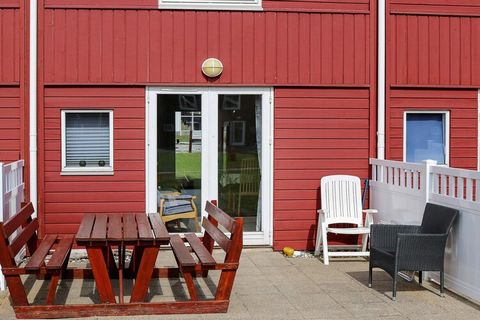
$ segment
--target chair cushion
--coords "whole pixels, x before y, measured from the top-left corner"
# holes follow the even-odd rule
[[[170,200],[172,201],[167,201],[164,203],[163,212],[162,214],[166,216],[194,211],[191,201],[185,200]]]

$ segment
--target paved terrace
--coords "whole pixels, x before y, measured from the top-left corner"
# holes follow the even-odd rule
[[[425,281],[426,287],[420,287],[416,281],[411,283],[401,280],[396,303],[390,300],[392,280],[384,271],[374,271],[374,288],[367,288],[368,263],[360,258],[345,260],[333,260],[329,266],[324,266],[322,262],[315,258],[287,258],[277,252],[273,252],[269,249],[245,249],[242,256],[239,272],[237,274],[228,314],[118,317],[103,317],[98,319],[285,319],[380,319],[389,320],[412,319],[416,320],[429,319],[480,319],[480,307],[465,300],[448,291],[445,298],[439,296],[437,287]],[[62,281],[59,288],[59,302],[78,303],[91,303],[98,300],[93,280]],[[152,283],[150,300],[185,300],[188,296],[183,280],[178,279],[162,279]],[[48,287],[40,281],[34,283],[33,278],[26,277],[26,286],[29,290],[29,301],[44,301]],[[15,319],[7,294],[1,294],[0,319]],[[212,272],[208,279],[199,279],[197,285],[201,287],[205,296],[212,296],[211,288],[218,278],[218,274]],[[174,265],[174,259],[169,251],[161,251],[157,265]],[[126,295],[131,289],[131,282],[126,282]],[[71,264],[81,264],[86,262],[79,261]],[[222,258],[219,252],[215,252],[218,258]]]

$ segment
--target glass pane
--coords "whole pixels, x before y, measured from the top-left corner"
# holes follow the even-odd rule
[[[261,155],[262,139],[261,135],[262,117],[261,95],[219,95],[218,136],[219,172],[218,195],[219,207],[231,215],[243,217],[245,222],[244,231],[261,231],[261,194],[260,190],[261,182]]]
[[[66,167],[110,167],[110,124],[108,112],[88,112],[82,113],[67,112],[65,115]]]
[[[200,231],[201,201],[201,95],[166,95],[158,95],[157,138],[158,152],[157,156],[158,206],[159,212],[169,231],[174,232],[187,232]]]
[[[407,114],[406,143],[406,158],[407,162],[415,162],[417,163],[429,159],[435,160],[440,164],[445,164],[445,141],[444,118],[443,114],[424,114],[413,113]]]

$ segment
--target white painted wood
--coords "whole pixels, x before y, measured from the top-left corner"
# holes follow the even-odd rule
[[[157,154],[156,150],[157,142],[157,95],[162,94],[196,94],[201,95],[202,103],[202,175],[201,198],[207,200],[213,200],[218,199],[218,134],[217,130],[218,118],[218,94],[235,94],[262,95],[262,187],[262,216],[257,222],[261,224],[261,231],[255,232],[244,232],[244,245],[273,245],[272,229],[273,225],[273,88],[232,87],[148,87],[146,90],[146,197],[146,206],[147,212],[157,212]],[[203,216],[207,214],[202,211]]]

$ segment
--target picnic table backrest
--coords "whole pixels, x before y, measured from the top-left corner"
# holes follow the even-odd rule
[[[31,218],[34,211],[32,203],[28,203],[21,208],[19,212],[14,215],[4,222],[0,222],[0,262],[3,267],[17,267],[15,260],[15,257],[26,244],[30,254],[36,251],[37,245],[37,231],[39,227],[38,218]],[[10,241],[9,238],[17,230],[19,231],[14,238]]]
[[[205,211],[208,213],[208,218],[203,220],[202,224],[205,230],[205,233],[203,239],[203,244],[211,254],[212,253],[215,241],[226,253],[224,263],[234,262],[238,262],[240,258],[241,252],[243,245],[243,218],[233,218],[207,200]],[[230,235],[229,237],[218,227],[222,226]]]

